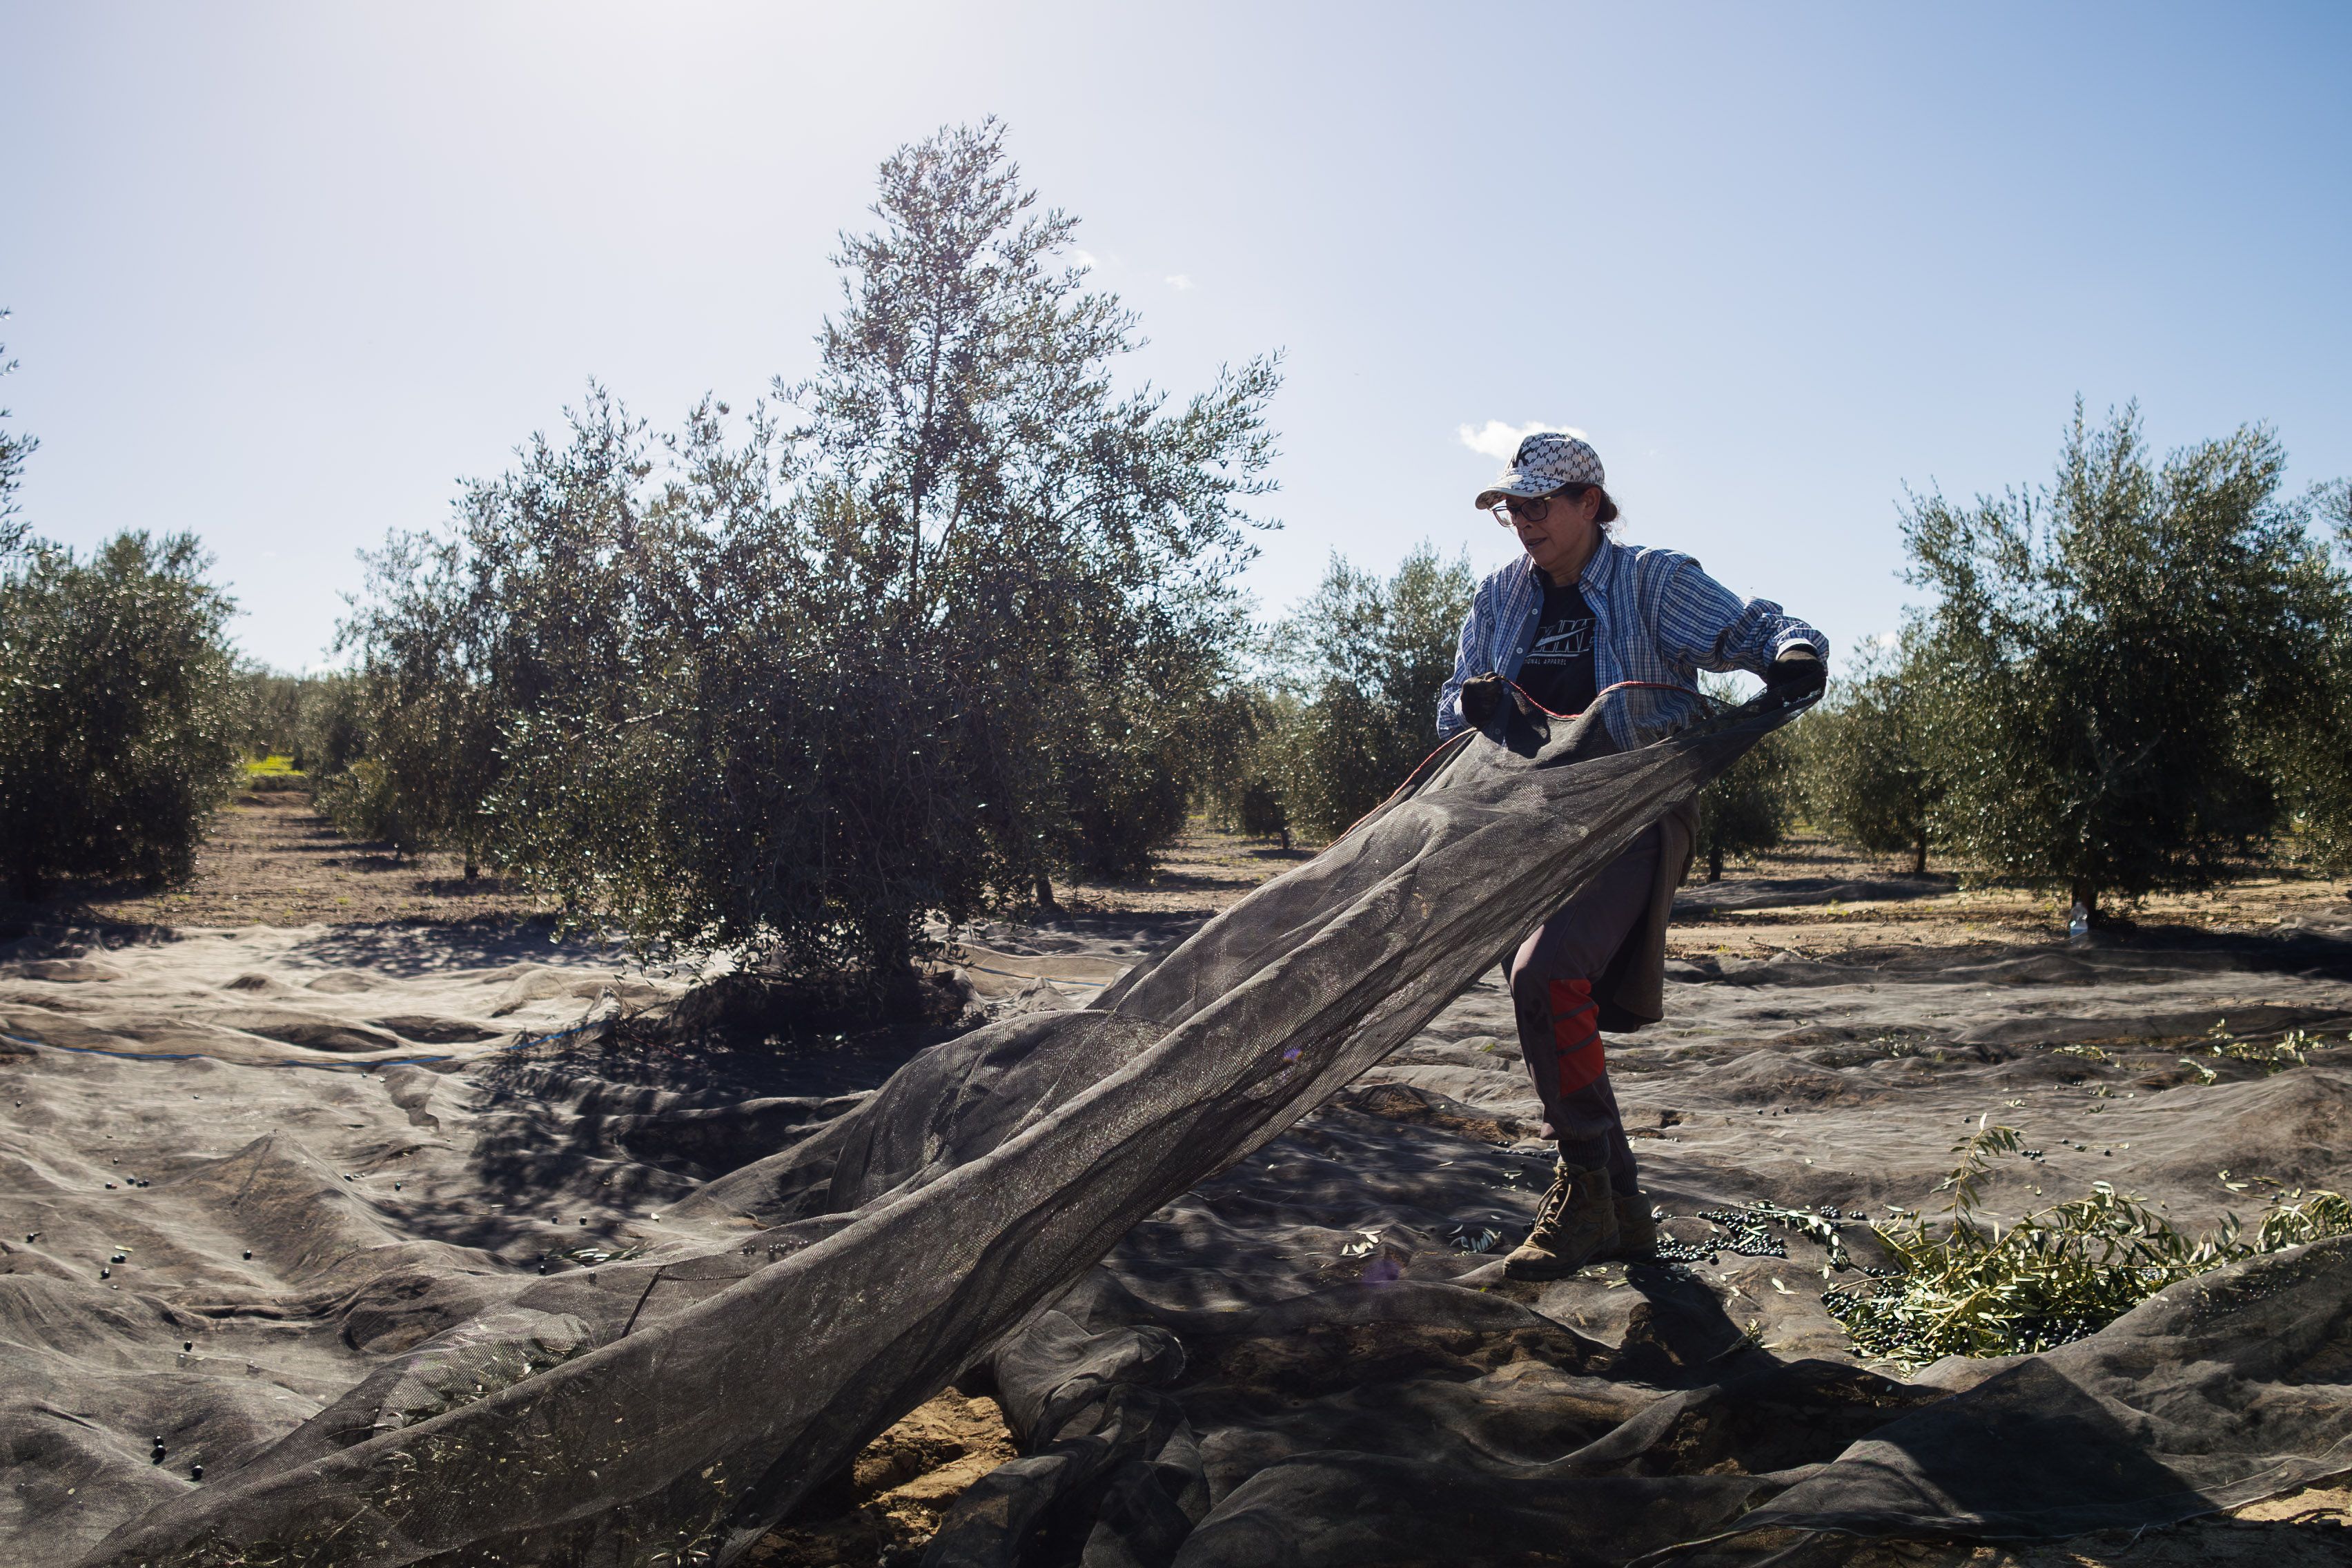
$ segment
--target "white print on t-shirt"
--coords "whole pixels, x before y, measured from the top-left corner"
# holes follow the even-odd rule
[[[1589,656],[1594,617],[1585,616],[1546,623],[1538,628],[1538,634],[1526,657],[1528,661],[1544,663],[1573,661]]]

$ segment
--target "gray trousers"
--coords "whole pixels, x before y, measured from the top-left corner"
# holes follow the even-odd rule
[[[1649,907],[1661,847],[1659,828],[1653,826],[1520,945],[1508,968],[1522,1057],[1546,1115],[1542,1136],[1557,1141],[1564,1162],[1586,1169],[1607,1167],[1616,1193],[1637,1190],[1638,1173],[1608,1075],[1592,990]]]

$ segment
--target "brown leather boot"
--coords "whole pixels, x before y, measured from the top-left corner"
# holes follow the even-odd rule
[[[1506,1258],[1506,1276],[1516,1279],[1546,1280],[1564,1278],[1609,1251],[1619,1243],[1618,1220],[1606,1169],[1583,1170],[1562,1162],[1557,1164],[1555,1180],[1541,1202],[1528,1240]]]
[[[1637,1191],[1630,1194],[1612,1194],[1619,1238],[1617,1244],[1602,1255],[1609,1258],[1633,1260],[1648,1260],[1654,1254],[1658,1239],[1658,1226],[1653,1215],[1653,1204],[1648,1194]]]

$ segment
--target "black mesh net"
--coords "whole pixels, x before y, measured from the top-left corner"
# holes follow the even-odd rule
[[[1791,714],[1773,703],[1700,714],[1685,694],[1622,688],[1574,723],[1512,713],[1495,734],[1457,736],[1387,803],[1313,861],[1265,886],[1083,1009],[1008,1018],[924,1053],[844,1115],[792,1121],[786,1145],[705,1184],[679,1211],[743,1222],[745,1243],[698,1256],[618,1262],[541,1281],[363,1383],[269,1449],[114,1531],[89,1563],[663,1563],[735,1561],[889,1424],[963,1374],[990,1377],[1027,1453],[971,1489],[929,1552],[930,1563],[1298,1563],[1508,1560],[1617,1562],[1696,1540],[1726,1561],[1805,1548],[1825,1529],[2042,1531],[2182,1517],[2219,1496],[2352,1463],[2339,1362],[2352,1256],[2326,1245],[2220,1277],[2186,1306],[2155,1302],[2098,1338],[1956,1396],[1822,1362],[1760,1367],[1676,1333],[1667,1290],[1643,1329],[1608,1348],[1501,1294],[1423,1282],[1204,1311],[1126,1291],[1094,1268],[1157,1211],[1280,1135],[1409,1038],[1632,839]],[[2179,1340],[2181,1377],[2148,1380],[2149,1335]],[[2270,1435],[2246,1439],[2239,1411],[2259,1396]],[[2073,1468],[2035,1461],[2037,1430]],[[1244,1419],[1240,1388],[1268,1394]]]

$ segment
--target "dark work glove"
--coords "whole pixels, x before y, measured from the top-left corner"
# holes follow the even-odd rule
[[[1471,727],[1483,730],[1502,703],[1507,684],[1498,673],[1490,671],[1465,680],[1460,689],[1459,700],[1461,712]]]
[[[1810,647],[1799,645],[1783,649],[1765,674],[1766,691],[1783,703],[1793,703],[1819,696],[1825,689],[1826,673],[1822,661]]]

